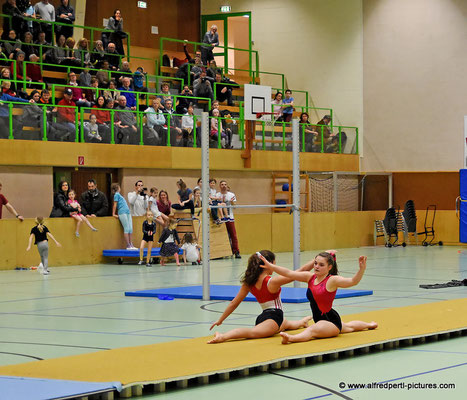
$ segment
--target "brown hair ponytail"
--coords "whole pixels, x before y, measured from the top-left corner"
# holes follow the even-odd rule
[[[259,257],[255,254],[250,256],[248,261],[248,265],[246,270],[240,282],[249,286],[253,286],[257,281],[264,269],[261,266],[261,261]],[[275,254],[268,250],[261,250],[260,252],[269,262],[273,263],[275,260]]]

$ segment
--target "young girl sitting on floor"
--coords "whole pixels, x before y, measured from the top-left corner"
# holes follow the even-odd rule
[[[169,227],[164,228],[160,237],[159,241],[162,245],[160,250],[161,262],[161,266],[165,266],[165,258],[168,257],[174,256],[176,261],[177,266],[180,266],[179,257],[178,253],[180,249],[179,250],[180,240],[178,234],[176,230],[177,222],[176,220],[172,220],[169,224]]]
[[[279,332],[296,329],[308,326],[308,322],[312,317],[306,317],[298,321],[289,321],[284,319],[281,300],[280,298],[281,286],[290,282],[292,280],[278,276],[271,277],[272,270],[263,266],[259,257],[255,253],[249,258],[247,268],[241,281],[242,285],[237,295],[230,303],[222,315],[211,327],[218,326],[235,310],[250,292],[255,296],[263,311],[256,319],[256,323],[254,328],[239,328],[231,330],[223,334],[216,332],[214,338],[208,342],[209,344],[223,342],[230,339],[264,338],[272,336]],[[263,257],[273,263],[275,259],[275,254],[267,250],[262,250],[261,253]]]
[[[184,263],[191,262],[193,266],[201,263],[200,252],[199,253],[200,246],[194,241],[191,233],[186,233],[183,240],[184,244],[180,247],[184,251],[183,255]]]
[[[336,294],[337,288],[346,288],[354,286],[358,284],[363,276],[366,266],[367,256],[360,256],[359,261],[359,271],[351,278],[338,277],[338,273],[335,253],[327,252],[322,252],[315,257],[314,264],[314,271],[293,271],[283,267],[277,266],[264,257],[260,257],[266,270],[273,271],[287,278],[296,280],[308,283],[307,297],[310,302],[314,323],[297,335],[290,335],[281,331],[282,343],[309,341],[314,338],[326,338],[338,336],[341,333],[346,333],[368,329],[375,329],[379,325],[375,322],[351,321],[343,324],[339,315],[332,307],[333,302]]]
[[[81,207],[77,200],[75,199],[76,195],[75,191],[72,188],[68,193],[68,199],[67,203],[77,211],[74,211],[70,212],[70,217],[74,218],[76,221],[76,229],[75,233],[76,237],[80,237],[79,230],[81,223],[84,222],[89,226],[92,231],[96,232],[97,230],[83,214],[81,214]]]
[[[140,245],[140,260],[137,265],[144,265],[143,257],[144,249],[147,243],[148,247],[146,261],[146,267],[150,267],[151,265],[150,261],[151,257],[151,252],[153,244],[153,240],[156,229],[156,225],[154,222],[154,216],[151,211],[147,211],[146,215],[146,219],[143,223],[142,229],[143,231],[143,238]]]

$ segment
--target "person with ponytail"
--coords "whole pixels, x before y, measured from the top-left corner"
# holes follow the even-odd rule
[[[280,333],[283,344],[308,341],[312,339],[334,337],[340,334],[377,328],[378,324],[375,322],[351,321],[343,324],[338,313],[332,307],[333,302],[338,288],[348,288],[357,285],[362,278],[366,268],[367,256],[359,256],[359,271],[351,278],[345,278],[338,275],[338,271],[336,259],[335,251],[329,250],[330,251],[320,253],[315,257],[313,265],[313,271],[307,271],[303,270],[293,271],[286,268],[274,265],[270,260],[263,256],[260,257],[264,264],[265,271],[274,271],[286,278],[308,283],[307,297],[310,302],[314,323],[298,334],[294,335],[290,335],[284,332]]]
[[[216,332],[214,338],[207,342],[210,344],[215,343],[220,343],[232,339],[247,339],[271,337],[277,333],[286,330],[292,330],[308,326],[308,322],[312,317],[306,317],[297,321],[291,321],[284,319],[281,300],[280,298],[281,286],[291,282],[291,279],[278,276],[271,277],[273,271],[264,265],[256,253],[249,257],[247,268],[241,280],[242,285],[237,295],[230,303],[219,319],[211,326],[210,331],[215,326],[221,325],[226,318],[235,310],[250,292],[256,299],[264,311],[257,317],[255,327],[251,328],[239,328],[231,330],[225,333]],[[268,250],[261,250],[262,257],[270,263],[274,263],[275,259],[275,254]]]
[[[26,251],[29,251],[31,247],[33,238],[36,240],[34,244],[38,246],[37,247],[41,260],[42,267],[40,270],[41,273],[45,275],[49,274],[48,263],[48,252],[49,248],[48,243],[48,238],[51,238],[59,248],[62,245],[57,241],[44,224],[44,217],[36,217],[35,221],[36,225],[31,229],[31,233],[29,239],[29,243]]]

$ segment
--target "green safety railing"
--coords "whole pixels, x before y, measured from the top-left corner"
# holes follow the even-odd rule
[[[31,21],[37,23],[43,24],[47,24],[52,26],[52,40],[55,41],[55,37],[56,27],[64,26],[68,27],[79,28],[90,31],[90,42],[93,43],[94,41],[94,36],[95,32],[99,32],[102,34],[103,32],[110,33],[114,32],[113,30],[102,28],[93,27],[75,24],[69,24],[53,21],[46,21],[39,19],[27,17],[21,17],[25,21]],[[129,32],[125,32],[127,35],[127,56],[130,57],[130,50],[131,44],[130,46],[131,41]],[[10,15],[0,13],[0,17],[7,18],[10,20],[9,25],[12,26],[12,16]]]
[[[295,93],[303,93],[305,96],[305,106],[299,106],[295,104],[295,100],[294,103],[294,108],[301,108],[302,110],[302,112],[304,112],[303,109],[309,109],[309,95],[308,91],[292,89],[288,88],[292,91],[292,95]],[[281,88],[272,88],[272,90],[277,92],[281,91]],[[285,95],[284,90],[283,92],[282,90],[283,97],[284,99]]]

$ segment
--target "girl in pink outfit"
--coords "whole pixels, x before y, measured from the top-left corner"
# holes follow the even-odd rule
[[[77,200],[75,199],[76,195],[74,190],[70,190],[68,193],[69,200],[66,202],[77,211],[74,211],[70,212],[70,216],[76,220],[77,221],[75,233],[76,237],[80,237],[79,230],[79,228],[82,222],[84,222],[89,226],[92,231],[96,232],[97,230],[81,212],[81,207]]]

